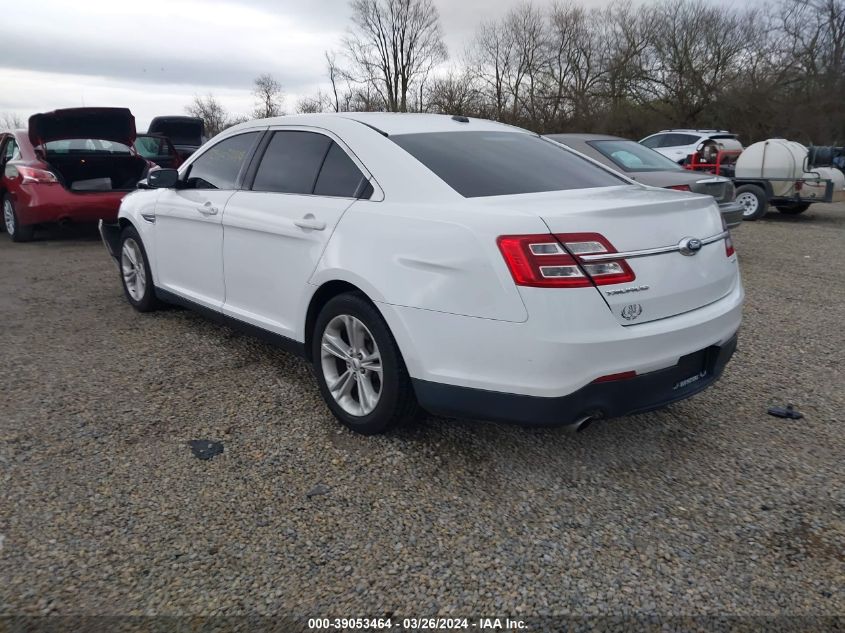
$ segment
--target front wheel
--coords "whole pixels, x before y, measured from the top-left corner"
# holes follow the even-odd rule
[[[414,417],[418,407],[411,382],[399,350],[387,325],[377,309],[359,293],[350,293],[337,296],[328,302],[317,317],[312,338],[312,359],[321,394],[332,412],[339,421],[354,431],[367,435],[382,433]]]
[[[790,215],[796,215],[804,212],[810,207],[810,203],[795,203],[793,204],[777,205],[776,207],[779,212]]]
[[[140,312],[147,312],[155,310],[159,305],[155,293],[148,259],[140,237],[136,229],[131,226],[127,226],[120,235],[119,263],[124,294],[131,305]]]
[[[14,203],[8,194],[4,196],[2,204],[3,208],[3,221],[4,227],[10,239],[14,242],[27,242],[32,240],[34,236],[34,226],[25,226],[21,225],[15,207]]]
[[[735,201],[743,206],[743,220],[754,221],[764,216],[768,209],[768,202],[765,191],[761,187],[754,185],[743,185],[737,188]]]

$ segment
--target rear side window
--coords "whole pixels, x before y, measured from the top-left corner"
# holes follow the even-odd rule
[[[396,135],[390,138],[443,180],[456,191],[467,198],[613,186],[627,184],[624,180],[552,142],[527,133],[490,131],[468,131]]]
[[[191,164],[188,174],[187,181],[187,186],[199,189],[218,189],[229,190],[234,189],[241,169],[245,160],[249,156],[260,132],[251,132],[234,136],[219,142],[206,151]]]
[[[352,160],[340,146],[333,141],[322,167],[314,189],[314,195],[345,197],[353,197],[359,192],[364,176]]]
[[[300,131],[275,132],[262,158],[256,174],[252,189],[258,191],[300,194],[312,194],[320,169],[332,143],[331,139],[322,134]]]
[[[667,135],[656,135],[645,139],[640,143],[646,147],[653,148],[660,147],[662,142]]]
[[[669,134],[664,137],[663,141],[659,147],[670,147],[685,146],[693,144],[697,142],[699,137],[693,135],[683,134]]]
[[[20,158],[20,153],[18,152],[18,148],[16,140],[13,137],[9,136],[3,150],[3,162],[14,159]]]

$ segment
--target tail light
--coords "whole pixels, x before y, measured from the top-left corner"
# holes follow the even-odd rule
[[[735,252],[731,237],[726,222],[724,218],[720,212],[720,216],[722,224],[722,229],[727,232],[725,239],[726,256],[731,257]]]
[[[685,191],[690,192],[691,190],[690,186],[686,185],[677,185],[673,186],[669,186],[665,188],[680,191]]]
[[[597,233],[547,234],[501,236],[496,240],[516,285],[535,287],[574,288],[630,282],[636,278],[625,259],[611,259],[594,263],[585,263],[580,260],[581,256],[613,253],[617,252],[607,239]]]
[[[31,167],[17,166],[16,168],[22,179],[22,184],[51,184],[59,182],[54,174],[46,170]]]

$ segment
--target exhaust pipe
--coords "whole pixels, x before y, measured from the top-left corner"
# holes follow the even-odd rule
[[[584,414],[573,423],[566,427],[567,430],[572,433],[579,433],[583,431],[595,421],[604,417],[602,411],[596,410]]]

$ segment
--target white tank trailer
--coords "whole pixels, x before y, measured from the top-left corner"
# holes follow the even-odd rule
[[[803,213],[813,202],[845,202],[845,174],[834,166],[838,157],[845,157],[845,148],[829,147],[813,147],[809,149],[798,142],[775,138],[752,144],[737,159],[734,178],[737,189],[736,199],[744,206],[744,220],[755,220],[764,216],[770,203],[782,213],[791,214]]]

